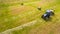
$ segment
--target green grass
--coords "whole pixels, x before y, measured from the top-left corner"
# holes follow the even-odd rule
[[[3,31],[11,28],[16,27],[22,24],[24,24],[25,22],[23,22],[23,19],[25,20],[26,19],[26,22],[29,22],[33,20],[37,17],[37,14],[39,14],[39,11],[37,11],[37,10],[35,11],[35,9],[33,11],[32,10],[31,11],[28,10],[28,11],[20,13],[22,13],[14,16],[14,15],[12,15],[10,14],[11,11],[9,9],[8,7],[10,7],[10,6],[7,6],[5,4],[0,5],[1,6],[1,9],[0,10],[1,10],[1,16],[0,16],[1,19],[0,20],[1,23],[0,24],[1,27],[0,27],[0,32],[4,31]],[[15,17],[15,19],[12,18],[12,17]],[[22,15],[22,16],[19,16],[19,15]],[[31,14],[29,14],[31,12]],[[29,12],[28,11],[29,11]],[[32,12],[31,11],[32,11]],[[37,12],[36,12],[37,11]],[[35,16],[34,16],[35,15]],[[19,21],[19,22],[18,22]]]
[[[21,5],[21,3],[27,3],[32,2],[41,1],[39,0],[1,0],[0,5],[1,6],[10,6]]]
[[[43,7],[44,9],[51,9],[51,6],[53,8],[54,6],[56,6],[56,8],[54,8],[55,10],[56,15],[54,18],[53,17],[51,22],[45,22],[43,21],[40,24],[39,19],[38,22],[34,26],[28,27],[29,30],[26,30],[27,29],[27,27],[22,29],[22,31],[20,30],[18,31],[19,30],[12,32],[13,34],[17,33],[17,34],[20,34],[21,33],[21,34],[29,34],[28,31],[30,32],[30,30],[32,30],[32,32],[34,32],[34,30],[31,29],[35,29],[36,30],[37,27],[39,28],[40,27],[40,29],[39,29],[39,33],[41,31],[43,32],[44,28],[41,28],[42,27],[45,25],[50,23],[53,23],[51,25],[56,23],[56,24],[59,23],[60,21],[57,21],[60,20],[60,19],[57,20],[58,17],[57,16],[60,12],[59,12],[59,9],[60,9],[59,7],[60,5],[57,2],[58,0],[55,3],[49,3],[49,5],[46,6],[45,8],[45,4],[44,7]],[[49,31],[50,33],[49,34],[54,34],[54,32],[53,32],[54,30],[52,30],[51,32]],[[31,4],[29,6],[35,6],[36,7],[35,5]],[[54,26],[51,26],[51,27],[54,27]],[[42,30],[40,30],[40,29],[42,29]],[[40,18],[40,17],[37,17]],[[41,21],[41,19],[40,20]],[[38,27],[38,26],[40,26]],[[24,33],[23,32],[24,31]],[[45,10],[44,10],[45,11]],[[59,16],[60,17],[60,16]],[[56,17],[56,18],[55,17]],[[30,28],[30,29],[29,28]],[[52,28],[53,29],[53,28]],[[54,28],[55,29],[55,28]],[[27,33],[26,33],[27,32]],[[37,33],[37,32],[36,33]],[[47,33],[48,33],[48,32]]]
[[[34,20],[37,20],[37,23],[34,25],[33,26],[26,27],[21,30],[14,31],[12,32],[13,34],[30,34],[31,31],[34,33],[34,29],[36,32],[37,33],[37,30],[38,30],[38,33],[40,34],[39,32],[41,32],[41,31],[46,31],[44,30],[45,27],[47,28],[46,26],[49,24],[49,25],[52,25],[52,26],[49,26],[49,27],[56,27],[51,24],[54,24],[57,23],[58,24],[58,22],[60,22],[60,21],[57,21],[60,20],[60,19],[57,19],[57,17],[60,17],[59,15],[60,12],[59,12],[60,11],[59,9],[60,9],[59,5],[60,6],[59,3],[60,3],[59,0],[56,0],[55,2],[52,2],[52,3],[50,2],[49,3],[44,3],[44,5],[40,7],[42,8],[42,11],[40,11],[37,9],[38,5],[35,4],[35,3],[30,3],[28,1],[26,3],[25,6],[30,6],[33,7],[34,9],[31,9],[14,16],[14,15],[10,14],[10,12],[11,12],[8,7],[10,7],[10,4],[9,5],[7,4],[5,5],[5,4],[2,4],[0,6],[1,8],[0,11],[2,11],[0,12],[1,13],[1,16],[0,16],[0,32],[3,32],[4,30],[10,29],[18,26],[28,22],[27,23]],[[44,21],[44,20],[41,19],[41,16],[45,12],[46,9],[51,9],[51,8],[54,8],[55,9],[55,13],[57,14],[54,17],[53,16],[51,22],[49,21],[47,22]],[[16,4],[13,4],[11,6],[13,5],[14,6],[20,5],[17,3]],[[49,34],[54,34],[52,31],[51,32],[49,31],[50,33]],[[12,19],[12,17],[15,17],[16,19]],[[7,23],[6,21],[3,20],[8,19]],[[27,21],[23,22],[23,19]],[[34,2],[35,0],[32,0],[32,2]],[[54,6],[57,6],[54,8]],[[19,15],[21,15],[20,17]],[[41,23],[40,21],[42,21]],[[24,2],[25,3],[25,1]],[[30,13],[32,13],[30,14]],[[20,21],[18,22],[18,21]],[[37,28],[39,28],[37,29]],[[40,30],[42,30],[40,31]],[[37,0],[36,0],[37,1]],[[31,2],[31,1],[30,1]],[[38,3],[38,2],[37,2]],[[28,3],[28,4],[27,3]],[[48,5],[47,4],[48,4]],[[38,20],[37,19],[38,19]],[[46,24],[47,24],[47,25]],[[44,26],[45,26],[45,27]],[[52,28],[51,28],[52,29]],[[55,29],[55,28],[54,28]]]

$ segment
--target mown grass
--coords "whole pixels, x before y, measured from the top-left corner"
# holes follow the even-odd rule
[[[1,28],[0,26],[0,31],[4,31],[4,30],[12,28],[25,23],[33,20],[38,16],[36,14],[40,12],[39,11],[36,13],[35,12],[30,14],[29,15],[30,10],[29,12],[25,12],[21,14],[14,16],[8,13],[4,13],[7,11],[3,12],[0,18],[2,19],[0,19],[1,21],[1,26],[0,24]],[[21,16],[18,15],[23,15]],[[34,17],[34,15],[35,15],[35,16]],[[23,19],[24,19],[24,20],[23,21]]]
[[[21,3],[24,3],[22,4],[32,2],[41,1],[39,0],[1,0],[0,5],[0,6],[4,5],[5,6],[10,6],[21,5]]]
[[[56,0],[56,1],[51,3],[49,1],[48,3],[43,3],[44,5],[43,6],[40,6],[42,8],[42,11],[40,11],[37,9],[38,5],[35,4],[35,3],[29,3],[24,6],[32,6],[32,7],[35,7],[33,8],[34,10],[32,10],[30,11],[28,10],[28,11],[23,12],[21,14],[18,14],[14,16],[14,15],[10,14],[10,10],[7,7],[10,7],[10,6],[7,6],[6,5],[4,6],[4,4],[3,5],[0,5],[2,7],[4,8],[0,10],[4,12],[2,12],[3,15],[1,15],[2,17],[0,17],[1,19],[0,19],[0,22],[1,24],[0,25],[1,27],[0,27],[0,32],[4,31],[5,30],[13,28],[25,23],[28,22],[32,21],[32,20],[37,20],[37,23],[34,25],[29,27],[26,27],[21,30],[13,31],[12,33],[14,34],[32,34],[33,33],[33,34],[37,34],[37,33],[40,34],[40,33],[43,34],[43,31],[45,31],[44,28],[46,28],[49,27],[48,30],[49,30],[50,27],[56,27],[51,24],[59,23],[55,21],[58,21],[59,19],[57,20],[57,17],[60,17],[59,14],[60,12],[59,12],[59,9],[60,9],[59,7],[60,5],[59,5],[59,2],[56,2],[60,0]],[[41,16],[45,12],[46,9],[51,9],[51,7],[54,8],[56,14],[56,16],[52,17],[52,21],[50,22],[50,21],[46,22],[44,20],[41,19]],[[6,22],[4,20],[7,18],[9,20]],[[49,34],[52,34],[52,32],[49,31],[47,31],[50,32]],[[12,17],[16,17],[12,19]],[[54,6],[56,6],[55,9]],[[8,13],[6,13],[6,10]],[[47,25],[50,25],[50,26],[47,26]],[[5,9],[4,7],[6,7]],[[34,0],[34,1],[36,1]],[[47,5],[47,4],[49,4]],[[32,12],[30,13],[30,12]],[[38,32],[37,31],[38,30]],[[31,31],[33,31],[31,32]],[[38,3],[38,2],[37,2]],[[4,6],[4,7],[3,7]],[[31,8],[30,8],[31,9]],[[19,16],[20,15],[20,16]],[[24,20],[23,20],[24,19]],[[38,20],[37,20],[38,19]],[[19,21],[19,22],[18,22]],[[40,21],[41,21],[41,22]],[[51,26],[52,25],[52,26]],[[52,28],[51,29],[52,29]],[[54,29],[54,28],[53,28]],[[35,32],[36,31],[36,32]],[[42,33],[41,33],[42,32]]]
[[[51,9],[51,8],[55,10],[54,14],[55,13],[55,16],[53,16],[51,21],[48,21],[48,22],[44,22],[43,19],[42,22],[40,22],[41,21],[41,18],[40,17],[38,17],[39,18],[39,20],[37,20],[37,23],[34,26],[27,27],[22,29],[22,30],[17,30],[17,31],[14,31],[12,32],[13,34],[55,34],[55,31],[54,30],[56,30],[56,27],[58,27],[60,21],[59,21],[60,19],[59,19],[60,16],[59,16],[59,13],[60,13],[59,11],[60,11],[59,9],[60,9],[59,6],[60,6],[59,4],[59,2],[57,2],[58,0],[53,3],[48,3],[49,5],[46,6],[45,5],[42,7],[44,9],[44,12],[46,9]],[[44,28],[47,28],[47,31]],[[29,5],[32,6],[32,4]],[[36,7],[34,4],[33,7],[35,6]],[[46,33],[43,32],[46,31]],[[54,7],[54,6],[56,6]],[[31,31],[33,31],[31,32]],[[42,12],[43,13],[43,12]],[[48,25],[48,26],[47,26]],[[47,32],[48,31],[48,32]]]
[[[30,11],[23,12],[21,14],[18,14],[18,15],[12,15],[12,14],[10,14],[11,11],[9,10],[10,5],[7,4],[1,3],[1,5],[0,5],[1,9],[0,10],[1,12],[0,13],[2,14],[0,16],[1,19],[0,19],[0,32],[4,31],[4,30],[10,29],[18,26],[27,22],[34,20],[35,18],[37,18],[37,14],[39,14],[39,11],[37,10],[35,11],[35,9]],[[31,11],[33,11],[31,12]],[[36,12],[37,11],[37,12]],[[31,13],[31,14],[30,14]]]

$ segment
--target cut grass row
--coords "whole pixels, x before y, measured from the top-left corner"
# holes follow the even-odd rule
[[[22,2],[23,4],[26,3],[32,2],[41,1],[39,0],[1,0],[0,5],[1,7],[6,6],[4,7],[9,6],[21,5]]]

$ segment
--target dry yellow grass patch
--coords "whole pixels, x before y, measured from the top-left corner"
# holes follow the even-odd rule
[[[15,15],[16,14],[20,14],[22,12],[27,12],[28,10],[28,12],[32,10],[34,10],[34,8],[30,6],[22,6],[18,5],[20,6],[10,6],[9,9],[11,12],[11,14]]]

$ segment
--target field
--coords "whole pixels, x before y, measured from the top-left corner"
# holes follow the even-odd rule
[[[0,34],[60,34],[60,0],[0,0]],[[50,21],[47,21],[47,22],[42,19],[41,17],[45,12],[47,9],[54,9],[55,11],[54,10],[55,16],[52,17]],[[39,7],[41,7],[41,10],[38,10]],[[23,3],[23,5],[20,4]]]

